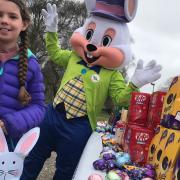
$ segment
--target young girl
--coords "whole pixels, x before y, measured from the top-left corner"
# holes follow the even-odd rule
[[[44,89],[43,78],[40,69],[39,65],[36,58],[28,48],[28,27],[30,23],[30,15],[23,1],[19,0],[0,0],[0,126],[3,130],[6,136],[10,150],[12,151],[13,147],[22,135],[30,129],[34,127],[39,125],[39,124],[43,118],[45,112],[44,95]],[[20,38],[20,46],[18,42]]]

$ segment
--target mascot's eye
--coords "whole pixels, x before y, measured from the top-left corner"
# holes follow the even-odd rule
[[[107,35],[103,37],[102,44],[104,46],[109,46],[112,40],[113,39],[109,36]]]
[[[92,29],[88,29],[86,33],[86,38],[87,40],[91,40],[92,37],[94,32]]]

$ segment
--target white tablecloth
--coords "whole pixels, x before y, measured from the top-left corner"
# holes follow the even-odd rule
[[[83,152],[80,160],[74,175],[73,180],[87,180],[90,175],[94,173],[101,175],[103,177],[105,177],[105,173],[101,171],[98,171],[93,168],[93,162],[99,158],[100,153],[102,150],[102,141],[100,136],[97,132],[93,132],[88,141]]]

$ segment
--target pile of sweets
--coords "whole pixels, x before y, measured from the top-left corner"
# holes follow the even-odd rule
[[[96,130],[97,132],[102,134],[106,132],[111,132],[112,130],[112,126],[107,123],[107,121],[98,121],[97,124]]]
[[[103,146],[106,147],[111,147],[114,151],[118,152],[123,150],[122,149],[116,142],[115,136],[111,125],[110,125],[105,121],[99,121],[97,124],[96,130],[99,134],[100,133],[102,140]]]
[[[148,164],[142,167],[139,166],[139,165],[132,162],[129,154],[125,152],[119,147],[114,138],[114,134],[111,134],[111,129],[112,129],[106,122],[102,123],[101,121],[101,123],[97,125],[101,127],[97,127],[98,132],[100,132],[102,140],[103,146],[102,152],[100,154],[99,159],[93,162],[93,167],[97,170],[103,171],[107,173],[106,174],[105,180],[154,180],[155,178],[155,170],[153,166]],[[90,179],[88,180],[99,180],[104,179],[96,174],[93,176],[92,174]],[[98,130],[101,129],[101,131]]]

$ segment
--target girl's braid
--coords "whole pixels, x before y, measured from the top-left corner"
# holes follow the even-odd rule
[[[19,80],[20,88],[18,96],[18,98],[22,104],[22,105],[26,105],[31,101],[31,97],[29,93],[26,91],[25,86],[26,78],[28,67],[28,57],[27,53],[28,47],[28,31],[26,28],[26,30],[21,32],[20,34],[21,42],[20,52],[19,69],[18,76]],[[18,6],[20,11],[23,22],[26,22],[30,24],[31,20],[31,19],[30,15],[29,10],[26,5],[26,1],[22,0],[9,0],[7,1],[13,2]]]
[[[18,76],[19,80],[20,88],[18,97],[21,102],[23,105],[27,105],[30,102],[31,98],[30,94],[29,94],[25,88],[25,84],[26,78],[28,67],[28,51],[27,53],[28,47],[28,30],[24,31],[23,30],[20,34],[21,40],[21,48],[20,52],[19,69]]]

